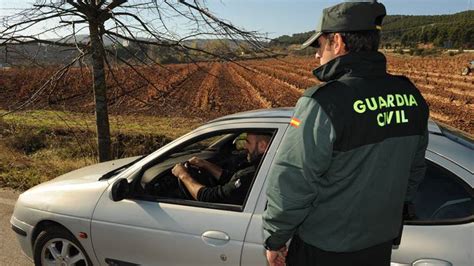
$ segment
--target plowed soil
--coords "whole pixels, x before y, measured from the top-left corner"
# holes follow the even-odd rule
[[[289,57],[282,59],[243,61],[235,63],[226,63],[220,62],[170,65],[164,67],[139,67],[140,74],[126,67],[115,70],[115,75],[107,74],[109,110],[112,114],[140,114],[164,116],[179,116],[208,119],[245,110],[286,106],[293,106],[306,88],[320,83],[310,72],[318,66],[316,60],[312,58]],[[469,53],[455,56],[418,57],[387,55],[389,73],[408,76],[420,90],[430,106],[431,118],[449,125],[473,135],[474,131],[474,75],[461,76],[461,70],[474,56]],[[86,69],[73,68],[62,75],[57,74],[51,83],[44,85],[56,71],[52,69],[25,68],[0,70],[0,109],[12,110],[20,107],[30,109],[57,109],[78,112],[94,112],[91,72]]]

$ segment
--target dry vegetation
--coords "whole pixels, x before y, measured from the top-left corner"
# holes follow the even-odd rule
[[[93,123],[94,123],[94,115],[54,111],[30,111],[9,115],[0,120],[0,187],[11,187],[23,190],[72,170],[97,162],[97,149]],[[112,151],[115,158],[127,157],[151,153],[172,140],[198,126],[201,122],[193,119],[176,117],[172,118],[158,118],[138,115],[133,117],[123,116],[111,116],[112,138]]]
[[[147,67],[142,69],[143,73],[152,83],[124,68],[115,77],[107,76],[110,86],[109,93],[110,113],[120,115],[150,115],[162,117],[176,117],[198,118],[205,120],[232,113],[252,109],[286,106],[293,106],[306,87],[319,83],[310,71],[318,65],[313,58],[287,58],[253,61],[242,61],[237,64],[216,62],[212,63],[184,64],[169,65],[168,69],[156,67]],[[474,76],[460,76],[461,69],[471,58],[468,53],[455,56],[419,57],[388,55],[389,73],[407,75],[419,87],[430,106],[432,119],[445,123],[470,134],[474,134]],[[77,68],[72,70],[52,88],[45,90],[39,99],[33,102],[29,109],[51,109],[87,113],[93,113],[93,102],[91,90],[91,76],[88,71]],[[52,71],[47,69],[0,70],[0,109],[9,110],[24,102],[37,90]]]
[[[253,109],[287,106],[293,106],[306,88],[318,83],[311,72],[317,65],[313,58],[292,58],[251,61],[242,61],[237,64],[216,62],[208,63],[168,65],[168,69],[149,67],[141,69],[147,80],[124,68],[115,76],[106,77],[110,85],[109,96],[114,154],[115,158],[147,153],[182,134],[204,121],[227,114]],[[75,168],[92,163],[95,153],[93,106],[91,87],[91,75],[87,70],[75,68],[53,87],[45,89],[39,98],[27,107],[31,111],[5,116],[0,124],[0,186],[11,186],[23,189]],[[431,118],[470,134],[474,134],[474,76],[461,76],[460,71],[473,56],[467,53],[455,56],[417,57],[397,55],[388,55],[389,73],[407,75],[419,88],[430,106]],[[28,100],[52,73],[51,69],[29,69],[0,70],[0,110],[11,110]],[[33,111],[46,109],[52,111]],[[26,175],[29,181],[24,181]]]

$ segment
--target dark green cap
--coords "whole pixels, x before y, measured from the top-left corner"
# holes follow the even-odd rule
[[[301,45],[301,49],[303,49],[314,44],[323,33],[346,32],[350,32],[372,30],[380,30],[383,18],[386,14],[386,10],[384,5],[374,0],[369,2],[347,2],[341,3],[323,10],[320,22],[316,29],[316,32],[306,41]]]

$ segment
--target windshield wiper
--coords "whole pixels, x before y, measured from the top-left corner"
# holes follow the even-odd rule
[[[147,155],[144,155],[129,163],[122,166],[111,171],[106,173],[99,178],[99,181],[108,179],[113,176],[117,174],[123,170],[129,167],[145,157]]]

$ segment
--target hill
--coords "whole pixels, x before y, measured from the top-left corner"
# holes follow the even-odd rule
[[[105,47],[115,55],[110,57],[110,61],[113,62],[116,55],[121,58],[132,63],[148,62],[152,59],[157,62],[165,64],[170,63],[186,63],[196,61],[206,61],[227,58],[237,58],[244,59],[250,57],[267,56],[269,55],[257,55],[254,46],[248,42],[243,40],[219,39],[191,39],[180,42],[181,44],[191,48],[187,52],[180,46],[169,47],[167,46],[140,45],[134,42],[119,38],[115,40],[107,36],[103,37]],[[11,44],[0,47],[0,67],[12,65],[29,65],[33,64],[50,65],[67,64],[80,54],[77,50],[62,46],[36,43],[29,43],[27,44]],[[48,39],[48,41],[61,43],[72,44],[76,43],[87,44],[90,36],[81,34],[74,37],[55,39]],[[138,38],[142,41],[153,41],[152,39]],[[86,58],[83,62],[88,62],[90,58]]]
[[[407,46],[414,46],[418,44],[425,44],[432,43],[435,47],[452,48],[474,48],[474,11],[472,10],[449,15],[420,16],[402,15],[390,15],[385,18],[382,25],[382,35],[381,46],[394,46],[398,45]],[[287,46],[293,44],[302,44],[313,32],[296,33],[291,36],[284,35],[274,39],[269,43],[273,46]]]

